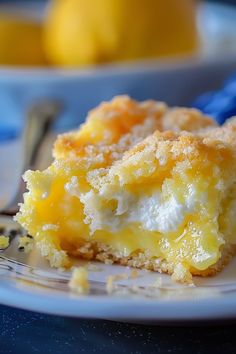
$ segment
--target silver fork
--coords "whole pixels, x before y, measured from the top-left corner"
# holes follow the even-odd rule
[[[53,124],[56,120],[63,109],[61,101],[51,100],[36,103],[31,106],[28,111],[25,126],[22,137],[23,141],[23,158],[21,170],[22,173],[29,169],[34,169],[38,158],[38,154]],[[4,235],[4,229],[7,230],[10,242],[21,232],[19,228],[14,231],[14,228],[9,231],[9,223],[12,224],[12,217],[18,210],[18,205],[22,200],[22,196],[25,190],[25,184],[20,177],[18,188],[16,194],[6,203],[0,205],[0,233]]]

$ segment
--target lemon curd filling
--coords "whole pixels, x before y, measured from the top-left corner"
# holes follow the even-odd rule
[[[68,267],[71,261],[70,256],[116,262],[133,266],[167,272],[175,275],[176,280],[187,281],[192,274],[206,275],[213,274],[220,270],[234,252],[234,247],[236,236],[236,165],[235,142],[236,126],[234,122],[218,129],[210,120],[206,125],[205,118],[194,112],[184,111],[186,126],[192,126],[194,133],[190,133],[178,131],[178,120],[183,124],[177,113],[163,111],[158,113],[146,132],[135,128],[140,120],[144,123],[146,113],[137,119],[137,106],[126,98],[121,102],[113,101],[112,112],[108,112],[110,106],[105,106],[105,110],[116,122],[115,126],[109,125],[110,134],[104,134],[107,130],[107,117],[103,120],[104,107],[93,113],[93,118],[79,131],[59,138],[54,149],[55,161],[44,171],[27,171],[24,176],[29,191],[24,195],[24,201],[16,218],[34,238],[36,245],[54,267]],[[159,125],[159,131],[170,119],[177,132],[165,132],[157,131],[150,136],[150,131]],[[124,115],[127,108],[132,117],[132,104],[135,108],[135,118],[130,126],[125,123]],[[95,135],[91,135],[93,120],[104,123]],[[117,117],[118,112],[124,120],[123,124]],[[103,144],[97,143],[102,136]],[[88,134],[88,143],[86,146],[86,134]]]

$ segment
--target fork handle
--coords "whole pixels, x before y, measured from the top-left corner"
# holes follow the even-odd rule
[[[40,148],[44,142],[50,130],[53,123],[61,112],[62,110],[62,103],[59,101],[44,101],[34,104],[29,108],[26,119],[25,126],[22,137],[23,143],[23,148],[22,175],[26,170],[35,168],[35,166]],[[21,179],[17,194],[10,202],[7,207],[7,211],[4,213],[10,214],[14,214],[18,209],[18,205],[22,200],[22,196],[25,189],[25,184],[22,179]]]

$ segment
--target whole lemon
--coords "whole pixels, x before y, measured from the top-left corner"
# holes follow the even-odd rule
[[[6,11],[0,11],[0,64],[5,65],[27,66],[44,65],[46,61],[42,42],[42,23],[33,19],[16,14],[18,13],[13,13]]]
[[[73,67],[106,62],[128,60],[138,58],[167,56],[176,54],[189,53],[195,50],[197,45],[197,33],[195,21],[195,0],[189,0],[66,0],[53,0],[49,6],[45,26],[45,48],[48,58],[53,64]]]

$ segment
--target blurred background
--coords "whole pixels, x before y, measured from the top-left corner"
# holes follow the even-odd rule
[[[195,105],[213,116],[221,122],[235,111],[235,93],[231,83],[231,89],[227,91],[227,113],[224,99],[220,104],[217,95],[217,108],[215,102],[209,106],[210,100],[214,99],[215,90],[219,90],[228,76],[236,70],[236,0],[214,1],[186,0],[72,0],[18,0],[6,1],[0,0],[0,141],[19,136],[24,125],[25,113],[31,103],[47,98],[59,99],[63,102],[65,109],[55,128],[58,132],[76,127],[85,119],[87,111],[102,101],[111,99],[114,95],[127,94],[139,100],[152,98],[165,101],[171,105]],[[201,100],[196,98],[206,92],[211,92]]]
[[[1,7],[0,12],[0,64],[5,65],[23,66],[76,68],[92,66],[107,63],[118,63],[126,61],[148,58],[164,58],[197,53],[201,50],[202,42],[205,36],[200,30],[198,8],[203,1],[195,0],[149,0],[145,1],[137,0],[110,0],[47,0],[16,0],[6,1],[0,0]],[[228,0],[220,3],[233,3],[236,1]]]

